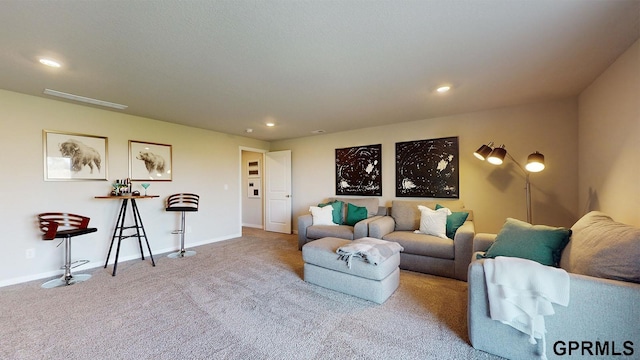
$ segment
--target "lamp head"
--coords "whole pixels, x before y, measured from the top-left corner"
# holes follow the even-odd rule
[[[475,157],[481,160],[485,160],[487,156],[491,153],[493,144],[493,142],[490,142],[486,145],[482,145],[477,151],[473,153]]]
[[[528,156],[528,158],[527,163],[525,167],[527,171],[532,172],[538,172],[542,171],[545,167],[544,160],[544,155],[536,151]]]
[[[492,152],[488,155],[487,161],[495,165],[500,165],[502,164],[507,153],[506,149],[505,149],[504,145],[499,146],[501,147],[494,148]]]

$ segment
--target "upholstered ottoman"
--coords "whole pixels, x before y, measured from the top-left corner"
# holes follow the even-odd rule
[[[302,253],[304,264],[304,280],[310,283],[381,304],[389,298],[397,288],[399,284],[399,271],[400,256],[397,252],[376,266],[359,259],[352,259],[350,269],[345,260],[340,259],[336,251],[340,247],[348,244],[352,241],[330,237],[326,237],[305,244],[302,249]]]

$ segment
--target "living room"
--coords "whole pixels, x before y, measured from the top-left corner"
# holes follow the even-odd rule
[[[402,125],[382,126],[340,133],[269,142],[198,129],[0,90],[1,108],[6,134],[11,134],[2,144],[6,155],[20,148],[20,156],[2,157],[4,168],[13,169],[12,177],[5,179],[5,204],[2,220],[6,233],[5,254],[12,254],[2,264],[0,284],[6,285],[51,275],[59,266],[59,258],[50,244],[40,239],[34,216],[40,212],[56,210],[85,213],[99,230],[91,240],[74,245],[74,255],[91,259],[96,267],[106,257],[109,237],[117,214],[117,205],[94,199],[95,195],[106,195],[112,189],[109,182],[43,182],[42,147],[42,130],[47,129],[105,136],[109,139],[109,179],[125,178],[128,173],[128,140],[136,139],[172,145],[175,169],[173,182],[153,182],[148,192],[165,196],[173,192],[188,191],[202,194],[203,202],[200,212],[189,219],[193,231],[189,236],[194,245],[241,236],[241,222],[238,198],[241,191],[239,147],[273,150],[292,150],[293,218],[308,212],[308,206],[334,195],[334,149],[343,147],[381,143],[383,154],[383,193],[379,204],[384,205],[394,198],[393,183],[394,142],[455,136],[460,138],[460,177],[461,199],[476,212],[478,232],[497,232],[507,216],[525,219],[524,180],[516,169],[501,179],[507,183],[491,184],[491,174],[497,170],[471,155],[479,146],[491,140],[506,142],[509,151],[523,161],[526,155],[535,150],[545,153],[548,169],[532,176],[534,223],[568,227],[587,209],[598,209],[627,224],[638,224],[638,190],[632,185],[639,165],[633,160],[638,149],[633,135],[637,133],[636,82],[630,80],[637,76],[638,43],[635,43],[590,86],[578,96],[566,100],[414,121]],[[171,251],[176,244],[161,201],[152,199],[139,204],[154,247],[161,251]],[[135,258],[137,248],[132,243],[123,245],[122,256]],[[35,248],[36,259],[24,259],[25,249]],[[607,126],[598,125],[604,117]]]
[[[574,94],[558,99],[528,102],[517,105],[473,111],[453,111],[448,115],[410,119],[404,122],[290,139],[269,141],[74,104],[0,89],[0,115],[2,119],[2,168],[6,169],[2,183],[4,204],[0,224],[6,233],[2,241],[4,257],[0,267],[0,287],[42,279],[60,274],[61,252],[56,243],[42,241],[34,215],[47,211],[65,211],[87,215],[98,231],[73,244],[74,257],[90,259],[89,268],[100,268],[104,263],[118,210],[117,203],[94,198],[110,193],[112,180],[128,177],[129,139],[172,145],[173,180],[169,182],[153,181],[147,192],[161,197],[138,202],[152,247],[159,254],[175,250],[177,245],[175,234],[176,218],[164,210],[164,198],[172,193],[186,191],[200,194],[202,201],[199,213],[189,214],[189,246],[199,246],[242,236],[241,197],[247,193],[241,180],[241,148],[267,151],[292,150],[292,218],[308,213],[308,207],[335,195],[335,149],[359,145],[382,144],[382,194],[379,198],[380,205],[388,205],[394,198],[394,146],[396,142],[456,136],[459,140],[460,168],[460,197],[467,207],[474,210],[477,232],[498,232],[507,217],[525,218],[524,176],[507,161],[501,169],[479,161],[471,155],[479,146],[491,141],[501,144],[521,163],[531,151],[539,151],[545,155],[547,169],[532,176],[533,223],[569,227],[588,210],[599,210],[626,224],[640,226],[640,189],[635,185],[640,171],[640,144],[637,140],[640,133],[640,43],[637,39],[597,75],[589,85]],[[103,167],[110,181],[45,181],[43,171],[43,130],[95,135],[108,138],[108,156]],[[123,244],[120,261],[138,259],[139,250],[134,242]],[[27,250],[33,250],[33,258],[24,257]]]

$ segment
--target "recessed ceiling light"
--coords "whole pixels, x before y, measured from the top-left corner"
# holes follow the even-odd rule
[[[59,68],[61,67],[61,63],[55,60],[48,58],[39,58],[39,62],[44,65],[55,68]]]
[[[274,127],[275,125],[276,124],[272,122],[268,122],[267,121],[266,126],[270,127]]]
[[[444,93],[448,92],[451,88],[452,87],[448,85],[444,85],[439,87],[435,90],[439,93]]]
[[[253,129],[252,128],[248,128],[244,131],[247,133],[252,133],[253,131]]]
[[[314,130],[310,132],[313,134],[321,134],[326,132],[325,130],[319,129],[318,130]]]

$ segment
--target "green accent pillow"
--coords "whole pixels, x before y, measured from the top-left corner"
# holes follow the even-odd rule
[[[465,222],[469,215],[469,212],[452,212],[452,214],[447,216],[446,227],[446,236],[451,239],[453,239],[458,228]],[[436,204],[435,210],[445,207],[438,204]]]
[[[548,266],[558,266],[562,251],[569,241],[572,230],[561,227],[552,227],[544,225],[532,225],[526,222],[511,218],[507,218],[503,227],[497,235],[496,240],[482,257],[487,258],[494,258],[498,256],[505,256],[522,258],[532,260]]]
[[[359,207],[354,205],[350,203],[347,203],[347,208],[346,225],[354,226],[358,222],[367,218],[368,212],[366,207]]]
[[[317,207],[332,206],[333,210],[332,211],[332,221],[336,224],[341,225],[343,220],[343,204],[345,204],[341,201],[334,200],[334,201],[326,203],[320,204],[319,203]]]

